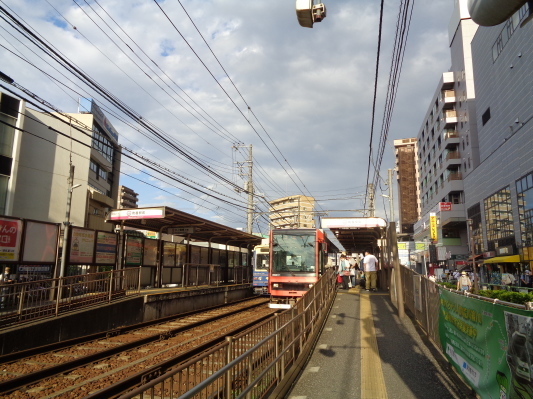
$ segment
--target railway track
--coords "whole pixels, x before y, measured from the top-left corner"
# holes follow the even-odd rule
[[[235,334],[268,317],[274,312],[266,306],[267,301],[262,297],[254,300],[193,314],[161,320],[156,323],[133,326],[126,329],[109,331],[97,337],[92,336],[66,344],[57,344],[32,350],[0,357],[0,398],[112,398],[145,383],[222,341],[226,336]]]

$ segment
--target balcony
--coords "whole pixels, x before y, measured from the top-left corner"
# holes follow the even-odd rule
[[[446,161],[452,160],[456,160],[460,159],[460,152],[458,151],[451,151],[446,154]]]
[[[453,72],[446,72],[442,74],[442,81],[441,90],[446,90],[453,89],[455,81]]]
[[[447,179],[448,183],[449,181],[458,180],[462,180],[462,173],[460,172],[453,172],[448,175]]]
[[[456,101],[455,91],[453,90],[442,90],[441,100],[443,104],[443,108],[448,110],[449,109],[454,108]]]
[[[450,126],[448,125],[453,125],[457,124],[458,120],[457,114],[456,110],[452,109],[448,109],[450,110],[443,110],[442,117],[444,124]]]
[[[453,150],[453,149],[457,148],[460,143],[460,138],[458,132],[455,130],[451,129],[444,132],[443,135],[445,142],[445,148],[449,150]]]

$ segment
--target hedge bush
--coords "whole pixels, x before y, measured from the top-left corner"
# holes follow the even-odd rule
[[[529,293],[528,294],[524,293],[510,291],[504,290],[479,290],[478,295],[486,297],[493,299],[497,299],[508,302],[520,304],[525,304],[528,302],[533,302],[533,294]]]

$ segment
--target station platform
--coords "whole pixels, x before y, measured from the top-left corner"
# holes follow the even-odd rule
[[[387,292],[368,292],[358,287],[339,291],[320,337],[308,362],[297,381],[287,395],[287,399],[374,399],[389,398],[408,399],[413,398],[456,399],[475,398],[475,394],[455,373],[441,354],[418,330],[409,317],[399,318]]]

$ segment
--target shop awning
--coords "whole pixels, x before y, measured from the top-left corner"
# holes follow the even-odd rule
[[[485,259],[483,263],[516,263],[521,261],[520,259],[520,255],[510,255],[512,256],[508,256],[494,257],[489,259]]]

